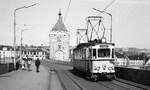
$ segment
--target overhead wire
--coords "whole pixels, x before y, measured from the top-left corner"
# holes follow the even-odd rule
[[[64,21],[65,22],[68,14],[71,3],[71,0],[69,0],[69,3],[65,14]]]
[[[103,10],[104,11],[110,7],[115,1],[116,0],[114,0],[108,4]]]
[[[116,0],[111,1],[102,11],[98,14],[98,15],[104,12],[105,12],[105,10],[109,8]]]

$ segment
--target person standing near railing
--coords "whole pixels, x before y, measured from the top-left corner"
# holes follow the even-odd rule
[[[24,58],[21,63],[22,65],[22,70],[25,70],[25,63]]]
[[[28,71],[29,71],[32,69],[30,68],[32,63],[31,60],[33,59],[29,58],[28,57],[27,64]]]

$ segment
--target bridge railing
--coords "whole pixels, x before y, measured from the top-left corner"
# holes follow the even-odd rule
[[[48,61],[54,64],[59,64],[72,66],[72,62],[70,61],[62,61],[58,60],[46,59],[46,61]]]

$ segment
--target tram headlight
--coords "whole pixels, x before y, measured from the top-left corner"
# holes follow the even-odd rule
[[[98,71],[100,71],[101,67],[100,66],[98,67],[94,67],[93,70]]]
[[[110,67],[108,67],[108,69],[109,71],[114,70],[114,67],[112,66]]]

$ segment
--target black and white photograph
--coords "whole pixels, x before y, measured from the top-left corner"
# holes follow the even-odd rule
[[[150,19],[150,0],[0,0],[0,90],[150,90]]]

